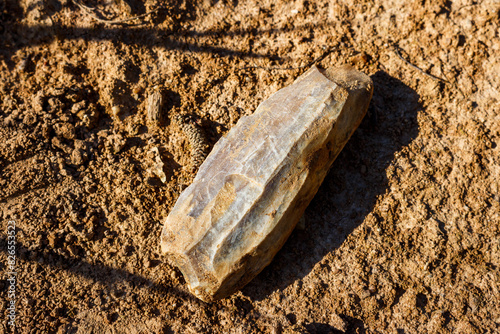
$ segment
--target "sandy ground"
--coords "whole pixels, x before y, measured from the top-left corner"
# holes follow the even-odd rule
[[[15,325],[19,333],[489,333],[500,331],[500,147],[500,4],[499,0],[425,1],[366,0],[304,1],[172,1],[157,9],[159,1],[29,0],[0,1],[0,236],[2,321],[0,332],[13,332],[8,320],[10,300],[15,300]],[[374,79],[374,95],[366,118],[343,150],[305,214],[305,223],[297,228],[269,267],[235,296],[208,305],[190,296],[181,273],[159,252],[161,225],[181,192],[196,175],[198,144],[209,148],[244,115],[251,114],[260,102],[304,72],[315,58],[323,68],[350,63]],[[16,222],[15,297],[9,296],[8,221]],[[158,121],[148,116],[148,97],[156,91],[163,97]],[[194,143],[175,119],[202,130],[201,143]],[[112,20],[122,20],[153,11],[139,19],[113,24]],[[164,183],[156,164],[163,160]]]

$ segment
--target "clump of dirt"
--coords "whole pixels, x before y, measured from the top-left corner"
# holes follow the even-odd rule
[[[234,333],[323,333],[336,332],[455,333],[494,332],[500,330],[500,186],[500,102],[500,4],[496,1],[347,1],[176,1],[168,2],[124,0],[106,2],[90,0],[13,0],[0,3],[0,204],[3,229],[0,244],[3,272],[8,272],[8,220],[16,223],[16,328],[21,332]],[[199,160],[197,145],[177,120],[184,120],[203,133],[202,144],[210,147],[243,116],[250,114],[269,95],[294,81],[316,58],[322,68],[350,63],[373,78],[375,91],[368,115],[339,156],[300,225],[269,267],[235,296],[208,305],[189,295],[181,274],[159,252],[160,227],[181,192],[194,177]],[[160,122],[148,122],[148,96],[154,89],[162,92]],[[3,313],[2,330],[8,332],[9,281],[0,281]],[[159,165],[158,156],[163,163],[163,174],[150,168]]]

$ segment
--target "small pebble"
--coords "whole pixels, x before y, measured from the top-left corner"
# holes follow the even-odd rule
[[[26,59],[22,59],[19,63],[17,67],[18,70],[23,72],[24,71],[26,70],[28,64],[28,60]]]
[[[366,289],[361,289],[358,293],[359,298],[361,299],[365,299],[371,296],[370,292]]]
[[[55,248],[59,240],[56,234],[57,233],[51,232],[47,237],[48,243],[51,248]]]
[[[115,105],[115,106],[112,107],[112,113],[114,116],[118,116],[121,112],[121,108],[120,107]]]
[[[74,114],[76,114],[81,110],[85,108],[86,108],[87,102],[84,100],[74,104],[73,105],[71,108],[71,112]]]
[[[76,148],[72,151],[71,158],[71,163],[78,166],[84,163],[84,158],[82,152],[82,150],[78,148]]]
[[[350,62],[356,65],[365,65],[369,62],[370,58],[365,52],[361,52],[361,53],[354,56],[350,58]]]

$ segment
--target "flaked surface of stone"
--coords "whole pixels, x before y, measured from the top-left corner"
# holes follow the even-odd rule
[[[253,115],[241,118],[225,137],[220,139],[200,168],[193,182],[180,196],[166,220],[161,238],[162,251],[171,256],[184,275],[191,291],[202,300],[209,301],[227,296],[244,286],[269,263],[288,237],[318,189],[333,161],[365,114],[372,92],[371,80],[359,72],[346,68],[323,73],[314,66],[289,86],[278,91],[260,105]]]

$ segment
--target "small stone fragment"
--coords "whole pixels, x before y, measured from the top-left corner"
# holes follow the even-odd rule
[[[159,152],[158,147],[153,147],[150,151],[153,155],[153,165],[151,169],[151,172],[157,176],[162,182],[163,183],[165,183],[167,179],[166,175],[164,172],[163,167],[164,169],[164,164],[162,160]]]
[[[74,148],[71,155],[71,163],[78,166],[84,163],[83,153],[81,149],[78,148]]]
[[[349,66],[321,71],[314,66],[291,85],[280,90],[261,103],[253,115],[242,117],[226,136],[221,138],[201,166],[192,184],[182,192],[165,222],[161,237],[162,251],[168,254],[180,269],[184,276],[191,292],[199,298],[208,302],[228,296],[244,286],[268,265],[287,239],[316,193],[333,162],[365,115],[373,92],[373,85],[370,78]]]
[[[27,69],[28,65],[28,59],[24,58],[26,59],[23,59],[18,63],[17,68],[19,71],[23,72]]]
[[[32,107],[36,112],[40,112],[43,111],[43,107],[45,96],[43,90],[39,90],[35,96],[33,98],[32,103]]]
[[[83,100],[79,102],[74,104],[73,105],[71,108],[71,112],[74,114],[78,114],[78,112],[79,112],[87,107],[87,101],[85,100]]]
[[[113,116],[118,117],[121,112],[121,108],[119,106],[115,105],[111,108]]]
[[[147,118],[148,122],[152,124],[157,125],[161,122],[162,114],[162,106],[163,100],[161,92],[157,89],[156,89],[148,96],[147,107]]]
[[[52,248],[56,248],[56,245],[57,247],[60,240],[55,232],[53,232],[49,234],[48,235],[47,237],[49,245]]]
[[[365,65],[369,62],[370,58],[365,52],[362,52],[350,58],[350,62],[355,65]]]

